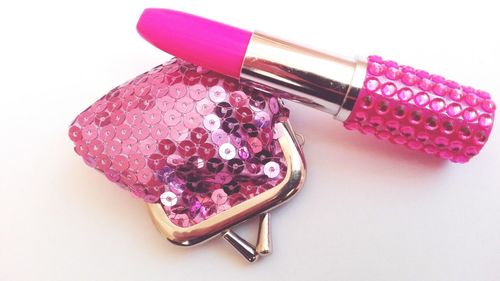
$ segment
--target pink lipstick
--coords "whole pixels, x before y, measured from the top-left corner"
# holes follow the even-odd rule
[[[375,56],[354,59],[317,51],[258,32],[253,33],[193,15],[166,9],[145,9],[136,27],[143,37],[161,50],[196,64],[234,78],[250,81],[252,86],[261,90],[272,89],[282,92],[281,97],[299,102],[326,112],[345,124],[346,128],[353,129],[417,150],[456,162],[465,162],[478,153],[487,141],[493,125],[495,105],[487,92],[464,86],[436,75]]]

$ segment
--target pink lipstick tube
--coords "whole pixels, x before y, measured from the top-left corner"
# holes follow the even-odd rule
[[[328,113],[341,122],[349,129],[355,129],[388,141],[459,163],[464,163],[477,154],[487,141],[493,125],[495,106],[488,93],[465,86],[439,76],[375,56],[354,59],[317,51],[258,32],[253,33],[188,14],[162,9],[146,9],[139,21],[138,30],[145,39],[166,52],[232,77],[247,80],[256,88],[265,91],[270,88],[282,93],[281,97],[302,103]]]

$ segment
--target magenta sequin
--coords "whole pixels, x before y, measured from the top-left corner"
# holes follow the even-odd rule
[[[275,186],[282,181],[286,172],[286,163],[278,141],[272,138],[275,122],[286,120],[289,112],[276,99],[247,88],[234,80],[210,71],[202,71],[198,67],[178,59],[174,59],[149,71],[114,89],[78,116],[69,129],[69,137],[75,144],[75,150],[87,164],[105,174],[108,179],[118,184],[146,202],[162,204],[167,215],[172,222],[181,227],[192,226],[247,200]],[[489,122],[483,117],[483,123]]]

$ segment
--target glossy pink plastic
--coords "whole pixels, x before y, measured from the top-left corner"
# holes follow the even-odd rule
[[[252,34],[251,32],[196,16],[177,11],[166,9],[159,9],[152,8],[145,9],[137,24],[137,29],[141,36],[155,46],[164,51],[193,63],[234,78],[239,78],[245,53]]]

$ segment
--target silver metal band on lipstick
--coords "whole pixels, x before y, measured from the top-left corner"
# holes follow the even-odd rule
[[[255,32],[252,36],[246,52],[241,74],[241,78],[255,82],[253,86],[258,88],[264,86],[282,91],[284,98],[293,100],[329,113],[342,122],[346,120],[353,108],[366,75],[367,64],[366,60],[346,58],[320,52],[278,39],[261,33]]]

